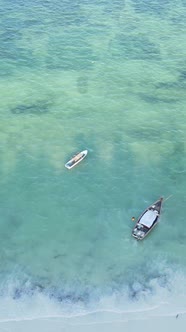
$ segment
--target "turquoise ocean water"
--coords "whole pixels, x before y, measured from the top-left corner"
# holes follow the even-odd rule
[[[132,313],[137,310],[149,310],[155,307],[163,310],[176,304],[176,312],[186,310],[185,298],[186,286],[186,230],[185,226],[186,176],[186,0],[180,0],[29,0],[0,0],[0,176],[0,256],[1,260],[0,277],[0,321],[37,317],[71,316],[101,310]],[[131,216],[138,217],[145,208],[162,195],[166,198],[172,195],[164,204],[160,223],[144,242],[136,242],[130,235],[133,227]],[[76,168],[70,171],[64,168],[65,163],[76,151],[89,149],[88,157]]]

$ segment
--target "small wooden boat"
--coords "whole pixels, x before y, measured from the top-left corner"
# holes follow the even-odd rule
[[[159,199],[147,208],[142,214],[137,221],[134,228],[132,232],[132,236],[136,238],[137,240],[141,240],[144,239],[155,226],[159,221],[161,210],[163,199],[162,197]]]
[[[71,158],[65,165],[66,168],[70,169],[77,165],[79,163],[85,158],[88,153],[88,150],[84,150],[84,151],[78,153]]]

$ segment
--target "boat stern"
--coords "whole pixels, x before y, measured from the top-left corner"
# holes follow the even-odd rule
[[[135,227],[132,233],[132,236],[138,240],[142,240],[145,236],[145,232],[137,227]]]

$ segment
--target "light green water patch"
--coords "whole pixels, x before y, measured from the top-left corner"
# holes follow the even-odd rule
[[[1,100],[2,122],[3,129],[2,133],[4,142],[8,142],[10,132],[11,150],[16,143],[19,149],[22,143],[26,150],[36,151],[41,148],[48,155],[61,156],[61,145],[65,145],[62,150],[67,152],[76,149],[76,145],[82,146],[82,143],[91,147],[91,140],[88,136],[97,136],[97,145],[100,152],[106,149],[111,159],[113,149],[112,138],[115,133],[120,132],[117,142],[132,142],[138,151],[145,150],[143,142],[151,139],[152,145],[160,140],[169,140],[173,138],[175,132],[177,133],[173,140],[183,140],[185,135],[184,102],[185,96],[179,88],[179,103],[175,103],[169,96],[174,88],[174,84],[169,83],[175,78],[170,71],[164,69],[159,65],[154,67],[150,63],[129,61],[125,63],[113,64],[113,66],[96,66],[92,73],[86,71],[80,72],[41,72],[39,76],[33,72],[20,72],[18,78],[14,75],[14,80],[2,80],[1,87],[4,96]],[[158,86],[159,94],[164,93],[168,105],[156,101],[152,104],[153,87]],[[9,148],[4,144],[4,149],[8,156]],[[25,79],[21,80],[21,74],[25,75]],[[148,148],[145,155],[148,160]],[[62,161],[59,156],[58,166]],[[16,156],[15,151],[11,154]],[[14,164],[11,160],[10,165]]]
[[[110,279],[102,262],[109,260],[108,264],[113,265],[111,257],[108,252],[116,239],[114,255],[118,256],[118,252],[124,252],[131,245],[129,239],[130,223],[125,224],[124,220],[129,220],[129,210],[127,213],[127,205],[131,212],[134,202],[134,189],[136,197],[148,197],[156,195],[161,191],[161,182],[165,175],[162,170],[154,167],[151,171],[149,167],[144,168],[144,164],[139,169],[129,157],[129,150],[123,154],[123,163],[121,163],[121,154],[115,152],[112,164],[108,166],[102,159],[92,160],[92,166],[88,168],[88,160],[75,172],[69,172],[65,170],[59,175],[54,173],[48,165],[47,159],[43,157],[39,163],[21,158],[14,176],[8,180],[10,188],[16,183],[16,195],[7,186],[7,193],[4,197],[9,196],[8,201],[13,202],[16,196],[17,207],[22,207],[22,218],[24,222],[12,236],[12,247],[18,248],[18,263],[46,278],[48,272],[55,282],[62,277],[73,280],[81,263],[81,256],[86,257],[85,252],[91,250],[92,259],[88,258],[89,263],[85,264],[86,268],[95,262],[102,272],[98,275],[96,269],[90,272],[89,278],[93,283],[98,284]],[[130,256],[121,254],[121,260],[117,262],[125,267],[131,264]],[[47,268],[51,257],[52,261],[62,257],[61,265],[51,262],[50,269]],[[37,250],[38,259],[33,261],[31,259],[34,250]],[[163,181],[162,189],[165,193],[165,185]],[[169,182],[166,187],[170,189],[171,184]],[[46,242],[49,244],[46,252]],[[121,166],[117,167],[120,159]],[[41,259],[43,263],[39,269]],[[80,279],[85,277],[84,273]],[[108,213],[104,212],[109,208]],[[124,235],[121,236],[121,229]],[[126,210],[122,210],[124,205]],[[133,255],[135,250],[140,251],[134,248]],[[91,155],[89,161],[91,162]]]
[[[92,97],[90,106],[89,97],[84,95],[80,98],[76,97],[77,102],[74,106],[71,99],[67,101],[67,107],[61,107],[63,96],[59,96],[56,105],[48,106],[48,113],[42,114],[42,118],[38,116],[46,103],[42,104],[37,98],[36,92],[36,100],[26,104],[21,101],[10,109],[15,111],[9,113],[9,117],[6,118],[4,113],[3,118],[1,135],[3,144],[1,148],[5,157],[12,168],[15,163],[10,157],[14,158],[17,153],[23,149],[26,153],[37,156],[42,152],[48,156],[52,163],[56,164],[60,168],[69,154],[84,147],[93,148],[99,151],[100,157],[112,161],[115,144],[131,143],[132,151],[138,153],[140,160],[161,160],[163,152],[171,146],[168,140],[183,141],[185,138],[185,133],[184,110],[177,108],[177,113],[174,107],[165,109],[153,106],[149,109],[148,105],[137,104],[137,98],[136,102],[128,99],[124,105],[122,100],[105,101],[99,97]],[[158,151],[153,153],[153,157],[149,157],[149,151]],[[146,140],[152,141],[147,145]],[[74,91],[77,89],[74,83]],[[5,170],[9,169],[6,165]]]

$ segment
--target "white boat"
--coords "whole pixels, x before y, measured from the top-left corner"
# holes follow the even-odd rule
[[[159,221],[161,210],[163,199],[162,197],[159,199],[147,208],[144,211],[138,219],[136,223],[132,232],[132,236],[136,238],[137,240],[141,240],[144,239],[155,226]]]
[[[69,169],[73,168],[75,166],[79,163],[87,156],[88,152],[88,150],[84,150],[80,152],[73,156],[65,165],[66,168]]]

